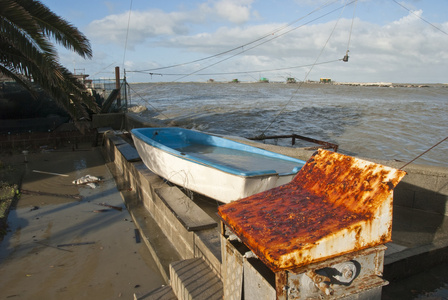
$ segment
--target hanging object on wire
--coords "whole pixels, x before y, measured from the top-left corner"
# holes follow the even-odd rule
[[[348,54],[349,50],[347,50],[345,55],[342,60],[342,61],[347,62],[348,62],[349,56]]]

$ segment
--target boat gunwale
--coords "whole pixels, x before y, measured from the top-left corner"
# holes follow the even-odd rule
[[[291,157],[259,148],[223,138],[222,137],[198,131],[175,127],[161,128],[156,128],[150,127],[148,128],[135,128],[131,130],[132,135],[152,147],[170,154],[181,159],[212,168],[234,175],[244,177],[253,177],[277,175],[280,176],[287,176],[296,174],[306,162],[296,158]],[[223,144],[215,143],[202,143],[205,145],[209,145],[214,146],[267,156],[268,157],[286,161],[294,162],[302,165],[294,167],[290,172],[285,172],[279,173],[275,170],[261,170],[244,172],[218,163],[213,162],[185,153],[183,153],[173,148],[167,146],[149,137],[141,132],[144,131],[155,132],[160,130],[169,131],[180,131],[188,134],[191,133],[206,137],[212,137],[213,142],[219,141]]]

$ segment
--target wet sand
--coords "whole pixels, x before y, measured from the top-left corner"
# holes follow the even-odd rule
[[[22,195],[15,209],[11,210],[8,219],[9,231],[0,244],[0,299],[133,299],[134,293],[143,300],[148,293],[164,284],[163,280],[148,250],[143,242],[137,243],[135,235],[135,226],[125,206],[111,174],[105,165],[99,149],[85,145],[73,152],[70,148],[28,155],[21,189],[28,192]],[[84,185],[74,185],[72,181],[86,175],[94,175],[103,179],[95,189]],[[123,211],[99,205],[103,203],[119,207]],[[46,174],[41,172],[57,173],[62,175]],[[83,196],[80,201],[77,196]]]

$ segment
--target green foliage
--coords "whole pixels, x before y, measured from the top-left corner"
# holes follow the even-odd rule
[[[93,96],[89,95],[80,81],[69,71],[59,63],[53,41],[78,54],[84,58],[92,58],[92,53],[89,41],[76,27],[55,14],[47,7],[37,0],[0,0],[0,73],[20,83],[30,91],[35,94],[32,82],[36,83],[43,89],[76,120],[88,116],[86,108],[94,112],[98,111],[98,107]]]

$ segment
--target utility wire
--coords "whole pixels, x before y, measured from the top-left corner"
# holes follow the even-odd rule
[[[130,89],[142,100],[148,105],[152,107],[154,110],[155,111],[166,118],[166,119],[170,119],[169,118],[156,108],[147,100],[145,99],[129,85]]]
[[[245,74],[256,73],[262,73],[278,71],[283,71],[293,69],[308,67],[315,65],[319,65],[331,63],[343,60],[341,59],[337,59],[335,60],[334,60],[312,64],[297,66],[273,69],[255,70],[247,71],[227,72],[205,73],[199,73],[195,75],[206,76],[231,75]],[[189,73],[149,73],[142,71],[132,71],[132,72],[148,74],[152,75],[169,76],[188,76]]]
[[[232,52],[238,50],[260,41],[277,33],[284,29],[289,27],[303,19],[328,6],[339,1],[337,0],[331,0],[333,1],[328,1],[319,7],[315,9],[307,14],[289,23],[271,31],[260,37],[252,41],[242,45],[233,48],[207,57],[195,60],[188,62],[178,64],[162,67],[144,70],[140,70],[140,72],[155,71],[182,66],[195,63],[224,55]],[[139,71],[134,71],[137,72]]]
[[[123,58],[123,62],[122,65],[124,69],[125,58],[126,56],[127,45],[129,33],[130,25],[131,16],[132,8],[132,4],[133,0],[131,0],[130,3],[129,13],[128,17],[128,21],[126,34],[124,50]]]
[[[355,1],[354,11],[353,14],[351,26],[349,36],[347,47],[347,55],[349,51],[349,49],[351,38],[353,27],[355,16],[357,4],[359,2]]]
[[[426,20],[420,16],[418,15],[413,11],[403,5],[395,0],[391,0],[394,2],[398,5],[400,6],[417,17],[434,28],[443,33],[446,35],[448,35],[448,33],[445,31],[436,26],[430,22]]]
[[[333,13],[338,10],[343,9],[348,5],[349,5],[357,1],[358,0],[353,0],[341,7],[336,8],[331,11],[305,23],[299,26],[293,28],[287,31],[275,36],[268,40],[266,40],[249,48],[242,50],[242,51],[225,58],[219,61],[192,72],[173,81],[177,81],[189,76],[196,74],[199,72],[216,65],[222,62],[230,59],[236,56],[253,49],[280,37],[291,32],[300,28],[306,25]],[[338,21],[341,18],[339,17]]]
[[[300,83],[298,87],[290,98],[288,102],[283,106],[281,110],[274,118],[271,122],[264,130],[261,134],[260,136],[264,136],[265,133],[285,110],[286,108],[290,103],[293,99],[295,95],[301,87],[308,77],[312,70],[317,64],[317,62],[322,54],[327,45],[335,30],[343,12],[343,10],[342,10],[340,15],[333,28],[332,31],[329,36],[322,48],[314,63],[309,70],[305,76],[304,80]],[[346,9],[344,8],[349,4],[347,4],[342,8]],[[352,0],[352,2],[350,4],[354,2]]]

